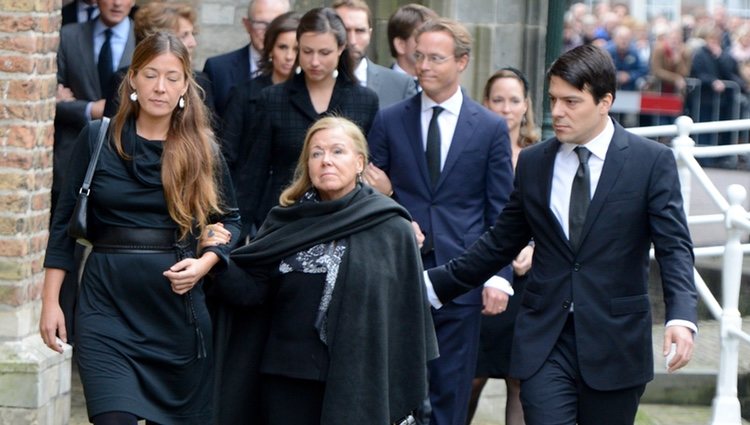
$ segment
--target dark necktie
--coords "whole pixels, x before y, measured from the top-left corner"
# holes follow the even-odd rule
[[[111,80],[113,73],[113,59],[111,45],[112,30],[108,27],[105,31],[105,39],[100,51],[97,64],[100,82],[101,91],[103,98],[105,98],[110,89]]]
[[[88,6],[86,9],[87,17],[87,21],[91,21],[93,18],[93,14],[96,9],[96,7],[94,6]]]
[[[580,243],[580,236],[590,202],[590,172],[588,163],[591,153],[587,148],[579,146],[574,149],[578,156],[579,160],[579,166],[572,182],[569,210],[569,240],[572,248],[577,251]]]
[[[432,186],[435,187],[440,175],[441,169],[440,165],[441,161],[441,140],[440,129],[438,123],[438,115],[445,109],[439,106],[433,106],[433,114],[429,124],[427,135],[426,157],[429,175]]]

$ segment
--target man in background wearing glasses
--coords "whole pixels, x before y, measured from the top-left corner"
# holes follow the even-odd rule
[[[512,187],[512,171],[508,130],[505,121],[472,100],[460,88],[460,76],[469,63],[471,36],[461,24],[447,19],[429,20],[417,29],[415,55],[416,73],[423,92],[378,112],[368,137],[372,162],[389,176],[391,185],[374,184],[380,191],[391,195],[411,213],[419,240],[425,236],[421,249],[424,266],[428,268],[445,263],[471,245],[493,222],[508,200]],[[511,270],[507,267],[489,281],[485,288],[476,290],[445,304],[441,309],[432,309],[441,357],[429,363],[429,399],[432,409],[429,425],[465,425],[472,381],[475,371],[482,309],[503,310],[513,289],[509,285]],[[418,417],[421,423],[427,423],[426,414],[419,412]]]
[[[204,70],[213,84],[213,92],[216,112],[221,117],[224,112],[233,87],[249,78],[254,77],[258,69],[258,62],[261,57],[266,29],[272,20],[278,16],[291,10],[289,0],[251,0],[248,7],[248,16],[243,19],[243,24],[250,37],[250,43],[239,49],[207,59]]]

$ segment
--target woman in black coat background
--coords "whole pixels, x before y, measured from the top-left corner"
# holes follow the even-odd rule
[[[346,49],[346,30],[340,17],[330,8],[315,8],[307,12],[301,19],[296,33],[299,48],[298,65],[292,78],[285,83],[268,87],[261,92],[257,104],[257,134],[240,173],[249,178],[248,184],[242,184],[237,196],[253,207],[250,211],[243,211],[259,226],[270,209],[277,204],[282,189],[292,181],[295,166],[301,151],[306,131],[319,118],[332,115],[348,118],[360,127],[364,133],[368,132],[379,106],[377,95],[371,90],[361,86],[354,75]]]

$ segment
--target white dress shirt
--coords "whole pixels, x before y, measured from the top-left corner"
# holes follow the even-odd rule
[[[366,58],[362,58],[357,66],[354,70],[354,75],[359,82],[362,87],[367,87],[367,76],[368,62]]]

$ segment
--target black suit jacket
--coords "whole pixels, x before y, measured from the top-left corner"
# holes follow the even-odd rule
[[[213,85],[214,95],[214,109],[219,116],[223,117],[230,95],[232,88],[245,81],[250,77],[250,54],[249,44],[241,48],[218,56],[212,57],[207,59],[203,71],[211,81]]]
[[[253,182],[241,188],[237,198],[244,199],[243,204],[252,205],[254,210],[244,212],[252,214],[257,224],[261,223],[270,209],[278,203],[278,199],[284,187],[291,183],[307,130],[316,121],[322,117],[332,115],[348,118],[356,124],[367,134],[378,110],[378,97],[373,91],[352,82],[342,75],[338,77],[329,103],[328,110],[321,114],[316,113],[304,80],[304,74],[297,74],[287,82],[271,86],[262,90],[258,98],[255,119],[256,138],[252,143],[248,157],[236,159],[241,163],[238,173],[250,178]]]
[[[516,171],[515,188],[508,203],[492,229],[464,254],[446,265],[428,272],[440,300],[447,300],[484,281],[500,267],[511,262],[532,236],[535,240],[534,265],[529,274],[516,323],[511,360],[511,376],[526,380],[541,367],[553,348],[568,316],[570,305],[574,303],[575,331],[580,371],[586,384],[600,391],[621,389],[643,384],[653,378],[653,360],[651,340],[651,312],[648,294],[649,249],[653,243],[661,274],[667,320],[679,319],[696,322],[697,295],[694,283],[692,245],[684,213],[679,181],[673,154],[666,146],[631,134],[615,123],[615,132],[607,153],[599,182],[589,207],[578,251],[573,251],[559,223],[550,208],[550,195],[555,157],[561,142],[554,138],[522,150]]]

